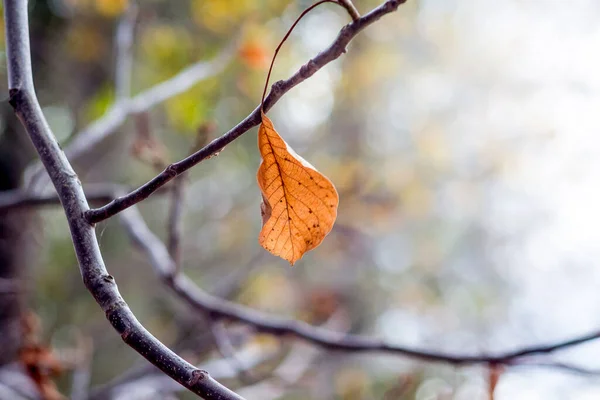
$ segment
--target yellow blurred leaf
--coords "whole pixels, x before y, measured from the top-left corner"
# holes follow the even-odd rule
[[[320,173],[311,165],[293,151],[275,130],[269,118],[263,113],[258,135],[258,145],[262,158],[257,175],[257,179],[263,198],[261,209],[263,217],[263,227],[259,236],[259,243],[267,250],[293,264],[302,257],[304,253],[318,246],[331,230],[336,219],[339,200],[337,191],[329,179]]]
[[[113,17],[117,16],[125,11],[125,10],[128,5],[128,0],[96,0],[95,2],[96,10],[102,15],[108,17]]]
[[[228,32],[236,28],[241,19],[258,6],[255,1],[249,0],[240,0],[233,2],[218,0],[196,0],[191,3],[191,9],[194,20],[198,25],[204,26],[210,30],[219,33]]]
[[[174,126],[178,132],[193,134],[198,127],[204,122],[208,111],[205,97],[198,93],[198,90],[190,90],[165,102],[165,106],[170,124]]]
[[[86,106],[85,111],[85,116],[87,120],[92,121],[102,116],[110,107],[113,104],[115,96],[114,95],[114,90],[112,85],[105,85],[94,95],[90,101]]]

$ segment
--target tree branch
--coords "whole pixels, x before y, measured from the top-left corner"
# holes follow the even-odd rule
[[[204,293],[184,275],[180,278],[183,285],[176,282],[171,283],[170,265],[176,265],[168,257],[169,252],[164,248],[164,244],[148,229],[137,210],[133,208],[131,213],[127,212],[120,214],[123,224],[137,244],[142,244],[141,249],[148,255],[155,270],[181,298],[202,312],[244,323],[260,331],[281,335],[288,334],[327,348],[348,350],[393,352],[424,361],[447,362],[454,364],[497,363],[518,366],[539,366],[554,367],[588,375],[600,374],[595,370],[588,370],[575,366],[569,366],[556,362],[537,362],[532,364],[523,360],[516,364],[512,361],[533,355],[550,353],[600,339],[600,330],[565,340],[545,345],[537,345],[495,355],[450,355],[431,352],[423,352],[392,345],[386,345],[380,341],[361,336],[354,336],[354,341],[331,345],[330,340],[322,340],[323,336],[318,328],[297,321],[278,318],[249,309]],[[24,194],[20,191],[14,191],[7,196],[0,196],[0,210],[24,207],[60,204],[57,196],[40,196]],[[115,184],[94,184],[86,192],[89,198],[98,201],[113,199],[124,192],[123,187]],[[324,331],[326,337],[336,337],[345,338],[349,335],[341,335],[334,332]],[[166,187],[160,193],[167,193]]]
[[[6,191],[0,193],[0,212],[5,212],[14,210],[41,207],[42,206],[52,206],[61,205],[60,200],[56,193],[52,194],[39,194],[20,189]],[[89,203],[104,203],[109,202],[120,196],[124,195],[128,192],[128,188],[122,185],[109,183],[86,184],[84,192]],[[171,189],[171,184],[162,188],[158,193],[165,193]]]
[[[8,63],[8,82],[10,97],[10,102],[30,137],[55,188],[65,212],[84,284],[104,311],[108,319],[127,344],[168,375],[195,393],[207,399],[242,399],[240,397],[214,380],[207,372],[198,369],[175,354],[154,337],[139,323],[118,291],[115,280],[106,270],[97,241],[94,228],[84,219],[84,214],[89,208],[80,182],[56,140],[46,121],[34,91],[30,54],[27,4],[27,0],[6,0],[4,4],[6,35],[6,52]]]
[[[104,115],[74,135],[74,139],[65,147],[65,154],[71,160],[77,160],[94,148],[97,144],[116,131],[126,120],[131,114],[138,114],[146,111],[170,98],[189,90],[193,86],[222,72],[232,58],[239,44],[239,38],[236,38],[212,60],[198,62],[184,69],[171,78],[156,85],[132,97],[117,97],[115,102]],[[44,171],[43,166],[37,163],[28,168],[25,174],[25,180],[29,186],[44,187],[43,175]],[[124,70],[125,66],[121,64],[114,67],[118,70]],[[122,85],[118,79],[115,85]],[[117,58],[119,64],[121,58]]]
[[[244,363],[236,354],[236,350],[229,337],[227,330],[227,328],[222,320],[209,317],[208,325],[215,343],[216,348],[225,360],[230,360],[231,365],[239,380],[246,385],[249,385],[261,380],[256,378],[253,373],[250,372],[248,367]]]
[[[86,212],[86,218],[91,223],[96,223],[108,218],[133,205],[147,198],[163,185],[184,172],[223,149],[227,145],[261,122],[259,106],[254,111],[236,126],[195,153],[184,159],[167,167],[164,171],[142,186],[127,195],[117,199],[102,207]],[[346,47],[353,38],[365,28],[378,20],[385,15],[394,11],[407,0],[389,0],[357,20],[343,27],[334,42],[325,50],[302,66],[293,76],[286,80],[277,82],[273,86],[264,103],[264,110],[268,111],[284,94],[297,85],[310,77],[320,69],[330,62],[338,58],[346,51]]]
[[[146,253],[152,266],[164,284],[189,305],[203,314],[207,314],[215,318],[222,318],[240,322],[251,326],[258,331],[279,336],[294,337],[331,350],[354,352],[379,352],[399,355],[426,362],[442,362],[458,366],[478,364],[516,365],[547,366],[556,365],[557,368],[565,369],[563,364],[550,362],[539,363],[535,360],[529,360],[528,356],[550,353],[600,338],[600,330],[575,338],[546,345],[539,345],[493,354],[466,354],[450,353],[422,350],[411,347],[390,344],[383,340],[361,335],[341,333],[314,326],[301,321],[275,317],[229,301],[215,297],[205,292],[183,273],[177,273],[173,263],[164,244],[147,226],[137,209],[133,207],[119,214],[120,219],[130,236],[142,251]],[[577,367],[570,367],[573,371]]]

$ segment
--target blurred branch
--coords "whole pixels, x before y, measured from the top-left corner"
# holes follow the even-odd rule
[[[272,378],[244,388],[238,389],[239,392],[248,398],[265,400],[276,399],[286,395],[286,387],[298,382],[302,377],[314,363],[319,354],[319,351],[305,343],[296,343],[282,363],[272,372]]]
[[[93,352],[93,343],[91,338],[84,337],[79,333],[78,338],[77,361],[74,367],[72,378],[70,397],[71,400],[84,400],[88,399],[90,386]]]
[[[201,61],[186,68],[173,77],[142,92],[125,101],[115,103],[105,116],[94,122],[79,133],[70,145],[66,147],[65,152],[70,159],[76,159],[89,151],[100,141],[113,132],[124,122],[127,116],[144,112],[168,99],[186,91],[200,82],[219,74],[228,64],[237,49],[239,40],[235,39],[211,61]]]
[[[118,291],[114,277],[108,274],[103,261],[93,226],[86,221],[83,214],[90,208],[78,178],[57,142],[45,119],[34,90],[30,51],[28,19],[28,2],[24,0],[5,0],[4,7],[7,69],[8,73],[9,101],[28,134],[56,190],[65,212],[81,274],[85,285],[105,313],[109,321],[120,334],[123,341],[177,382],[207,399],[242,399],[240,397],[214,380],[208,373],[196,368],[171,351],[145,329],[136,318]]]
[[[141,113],[146,111],[168,99],[184,92],[200,82],[216,75],[223,71],[233,57],[240,41],[238,36],[229,44],[211,61],[200,61],[186,68],[173,77],[146,90],[130,98],[117,98],[115,102],[102,117],[92,123],[74,135],[74,139],[65,148],[65,154],[72,161],[76,160],[95,148],[98,143],[116,131],[126,120],[129,115]],[[36,163],[27,169],[24,180],[30,185],[39,185],[43,187],[44,181],[42,175],[44,171],[42,164]],[[122,65],[119,69],[125,69]]]
[[[464,354],[430,351],[387,343],[383,340],[361,335],[336,332],[311,325],[298,320],[280,318],[237,304],[213,296],[205,292],[183,273],[178,273],[164,243],[148,228],[137,209],[132,207],[119,214],[122,223],[131,237],[139,248],[146,253],[153,268],[165,285],[193,308],[214,318],[223,318],[248,324],[258,331],[278,336],[294,337],[331,350],[354,352],[379,352],[399,355],[426,362],[441,362],[459,366],[478,364],[490,364],[511,366],[523,363],[533,366],[539,364],[534,360],[527,360],[528,356],[550,353],[600,338],[600,330],[577,338],[546,345],[531,346],[496,354]],[[543,366],[554,365],[564,370],[564,365],[551,362],[544,362]]]
[[[25,190],[19,189],[0,193],[0,211],[7,211],[17,209],[31,208],[50,205],[60,205],[60,199],[57,194],[35,194]],[[118,185],[114,184],[93,184],[86,187],[86,196],[90,202],[101,202],[110,201],[122,193],[124,189]]]
[[[0,369],[0,399],[9,399],[22,400],[29,399],[40,400],[40,395],[37,386],[25,369],[22,363],[15,362],[13,363],[4,365]]]
[[[270,375],[260,382],[236,390],[245,393],[248,398],[265,400],[280,397],[283,391],[283,386],[292,384],[299,380],[320,352],[315,348],[305,343],[295,342]],[[108,383],[91,391],[90,400],[97,400],[109,398],[116,399],[130,399],[132,394],[144,390],[147,394],[152,393],[157,397],[180,391],[181,387],[150,366],[146,366],[129,371]],[[265,362],[278,361],[281,357],[280,350],[274,351],[265,350],[258,346],[249,346],[237,352],[236,357],[248,370],[257,367]],[[229,379],[237,377],[238,371],[233,365],[233,360],[225,358],[203,362],[198,368],[210,369],[217,379]],[[324,325],[330,327],[340,329],[346,329],[348,325],[347,317],[339,313],[335,313]]]
[[[181,247],[180,249],[181,234],[183,227],[183,222],[182,218],[185,195],[186,176],[182,175],[173,183],[171,191],[171,201],[168,219],[168,249],[177,269],[181,269]]]
[[[18,279],[0,278],[0,295],[5,294],[13,294],[21,292],[23,290],[24,286],[22,281]]]
[[[144,371],[133,371],[138,375],[133,379],[118,380],[109,384],[92,391],[90,396],[90,400],[101,400],[108,398],[118,400],[129,400],[133,398],[141,399],[154,398],[164,398],[168,395],[182,390],[181,386],[166,377],[158,371],[154,370],[148,370]],[[231,361],[226,359],[218,359],[216,360],[210,360],[199,365],[199,368],[210,369],[218,379],[228,379],[235,378],[236,372],[231,366]],[[261,349],[255,347],[239,353],[239,356],[248,367],[255,367],[266,361],[270,361],[277,355],[272,352],[266,352]]]
[[[149,256],[155,269],[164,280],[168,282],[168,286],[187,302],[196,308],[214,315],[245,323],[261,331],[278,335],[291,335],[324,347],[339,350],[362,351],[376,351],[398,353],[418,360],[447,362],[455,365],[495,363],[514,366],[538,366],[553,367],[587,375],[600,375],[600,371],[591,370],[556,362],[540,362],[530,363],[522,359],[528,356],[553,352],[600,339],[600,330],[552,344],[527,347],[517,350],[495,355],[453,355],[431,352],[424,352],[413,349],[390,345],[378,340],[356,335],[342,335],[334,332],[324,331],[299,321],[281,319],[223,300],[203,292],[188,278],[180,274],[175,280],[175,275],[170,271],[175,265],[164,245],[147,227],[141,216],[136,209],[121,214],[123,224],[134,239]],[[20,191],[12,191],[0,197],[0,210],[48,205],[57,205],[61,202],[57,196],[39,196]],[[124,187],[114,184],[94,184],[86,187],[86,192],[91,200],[102,201],[115,198],[124,192]],[[1,288],[12,289],[14,282],[0,282]],[[166,187],[161,193],[167,192]]]
[[[127,195],[117,199],[102,207],[86,212],[86,217],[89,222],[94,223],[104,220],[137,203],[147,198],[163,185],[219,151],[246,132],[261,122],[259,106],[254,111],[236,126],[195,153],[180,161],[170,165],[161,173],[142,186]],[[310,77],[319,70],[330,62],[338,58],[346,51],[346,47],[355,36],[364,29],[378,20],[385,15],[393,12],[407,0],[389,0],[357,20],[343,27],[334,41],[328,48],[302,66],[293,76],[286,80],[277,82],[273,86],[264,103],[265,112],[269,110],[281,97],[291,89]]]
[[[161,380],[161,386],[167,386],[176,390],[182,390],[181,386],[166,376],[159,370],[151,364],[144,364],[132,367],[128,370],[118,375],[109,381],[92,389],[90,393],[89,400],[98,399],[115,398],[109,394],[118,391],[120,387],[130,386],[128,387],[140,386],[139,382],[151,382],[154,384]],[[199,335],[195,332],[190,335],[195,339],[190,337],[180,342],[172,345],[178,353],[199,354],[204,355],[208,354],[214,343],[211,332],[205,332]],[[235,375],[227,361],[221,360],[216,360],[220,363],[210,361],[206,364],[198,366],[200,368],[209,370],[215,379],[233,378]],[[249,335],[250,329],[245,326],[239,326],[233,334],[238,340]],[[264,361],[262,359],[250,362],[246,362],[247,365]],[[222,367],[227,363],[227,368]],[[246,357],[244,361],[249,361]]]
[[[211,318],[208,322],[217,349],[224,359],[231,361],[232,367],[240,381],[245,384],[250,384],[250,382],[256,382],[257,380],[248,370],[244,363],[236,354],[236,350],[231,341],[228,334],[227,329],[223,321],[215,318]]]
[[[32,208],[51,205],[52,206],[60,205],[60,199],[57,194],[37,194],[26,190],[18,189],[2,192],[0,192],[0,212],[4,212],[19,209]],[[122,185],[110,183],[87,184],[84,191],[89,202],[98,203],[106,203],[128,192],[128,188]],[[170,186],[159,192],[164,193],[171,189]]]
[[[132,51],[134,36],[135,25],[138,11],[137,6],[134,2],[131,2],[126,11],[121,17],[117,27],[115,36],[116,50],[115,75],[115,96],[117,102],[130,97],[131,87],[131,80],[133,65],[133,56]]]
[[[555,370],[560,370],[574,374],[586,376],[600,376],[600,369],[590,369],[571,364],[555,361],[537,361],[530,363],[525,361],[518,364],[513,364],[514,367],[526,367],[530,366],[541,367],[549,368]]]

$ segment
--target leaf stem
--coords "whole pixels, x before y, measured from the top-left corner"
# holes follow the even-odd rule
[[[264,113],[264,102],[266,95],[268,85],[275,60],[279,51],[284,43],[288,38],[297,24],[298,24],[303,17],[315,8],[322,4],[327,3],[333,3],[343,7],[345,7],[336,0],[322,0],[306,8],[295,21],[289,29],[277,47],[272,58],[268,73],[263,92],[260,105],[261,110],[261,114]]]

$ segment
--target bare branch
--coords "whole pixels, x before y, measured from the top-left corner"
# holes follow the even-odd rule
[[[391,344],[383,340],[366,336],[336,332],[311,325],[301,321],[275,317],[213,296],[205,292],[183,273],[176,274],[174,265],[164,244],[149,229],[135,207],[126,210],[118,216],[134,241],[148,256],[152,266],[165,285],[192,307],[203,314],[208,314],[216,318],[223,318],[247,324],[259,331],[279,336],[294,337],[331,350],[355,352],[379,352],[403,356],[417,360],[431,362],[441,362],[459,366],[478,364],[494,364],[511,366],[525,364],[533,366],[538,365],[548,366],[556,364],[558,368],[563,368],[562,364],[549,362],[541,363],[528,359],[528,356],[550,353],[600,338],[600,330],[575,338],[546,345],[537,345],[495,354],[463,354],[438,352]]]
[[[590,369],[571,364],[555,361],[538,361],[531,363],[525,361],[512,365],[515,367],[527,367],[532,366],[544,368],[548,368],[554,370],[560,370],[574,374],[585,376],[600,376],[600,369]]]
[[[96,121],[76,135],[72,143],[66,147],[65,152],[70,159],[77,159],[95,146],[99,142],[115,131],[125,120],[127,116],[146,111],[168,99],[184,92],[200,82],[219,74],[226,67],[233,56],[238,45],[237,39],[231,43],[216,57],[210,61],[201,61],[186,68],[173,77],[146,90],[134,96],[128,101],[115,103],[104,117]]]
[[[12,210],[32,208],[47,206],[55,206],[60,205],[60,200],[56,193],[52,194],[38,194],[28,191],[20,189],[8,191],[0,192],[0,212],[7,212]],[[86,197],[90,203],[106,203],[128,192],[128,188],[122,185],[110,183],[87,184],[84,190]],[[161,189],[158,193],[165,193],[172,189],[170,185]]]
[[[217,349],[224,359],[230,360],[232,367],[236,372],[236,374],[240,381],[247,385],[257,381],[257,378],[250,373],[242,360],[237,356],[235,347],[233,345],[228,335],[227,328],[222,320],[209,317],[209,327],[213,337]]]
[[[198,369],[184,360],[166,347],[140,324],[118,291],[115,279],[107,271],[99,248],[94,228],[85,220],[84,215],[89,207],[80,182],[57,142],[46,121],[34,91],[30,56],[27,0],[6,0],[4,4],[6,35],[6,52],[8,63],[8,82],[10,97],[9,101],[26,130],[43,163],[56,190],[65,212],[81,273],[85,285],[105,313],[108,319],[127,344],[168,375],[184,386],[207,399],[240,399],[242,398],[214,380],[207,372]]]
[[[116,131],[126,120],[128,116],[146,111],[168,99],[184,92],[200,82],[215,76],[222,72],[232,58],[239,44],[239,38],[236,38],[227,46],[212,61],[201,61],[186,68],[173,77],[150,88],[130,98],[118,98],[103,116],[74,135],[74,139],[65,148],[66,156],[71,160],[77,160],[94,148],[97,144]],[[26,169],[25,180],[29,186],[35,185],[36,189],[45,187],[44,169],[41,164],[37,163]]]
[[[307,369],[320,353],[318,349],[306,343],[298,342],[293,344],[284,358],[270,375],[271,377],[246,387],[237,390],[248,394],[247,397],[251,399],[260,399],[279,398],[282,392],[282,386],[290,385],[300,379]],[[108,383],[93,390],[90,396],[90,400],[110,398],[122,399],[128,399],[131,393],[139,393],[140,388],[162,395],[179,391],[181,387],[154,369],[143,366],[134,369]],[[281,357],[281,350],[258,349],[253,345],[240,350],[236,355],[240,362],[249,369],[254,368],[265,362],[278,361]],[[232,361],[228,357],[205,362],[199,367],[211,370],[214,376],[220,379],[235,378],[238,371],[232,365]],[[345,329],[349,328],[348,319],[341,313],[335,313],[324,325],[332,328]],[[261,397],[267,389],[271,391],[267,397]]]
[[[55,194],[35,194],[22,189],[18,189],[0,193],[0,211],[4,212],[17,209],[24,209],[51,205],[53,206],[60,205],[60,198]],[[85,194],[90,202],[105,202],[110,201],[117,197],[124,192],[125,188],[119,185],[113,184],[94,184],[86,186]]]
[[[431,352],[423,352],[413,349],[389,345],[375,339],[359,336],[347,336],[328,331],[322,332],[312,326],[296,321],[277,318],[242,307],[210,295],[203,292],[184,275],[169,285],[178,295],[204,313],[212,313],[218,316],[245,323],[261,331],[281,335],[289,334],[327,348],[363,351],[372,351],[393,352],[420,360],[448,362],[454,364],[497,363],[515,366],[541,366],[554,367],[588,375],[595,374],[599,371],[589,370],[575,366],[569,366],[556,362],[539,362],[531,363],[522,358],[530,355],[549,353],[575,346],[588,342],[600,339],[600,329],[574,338],[546,345],[533,346],[497,355],[450,355]],[[163,244],[147,227],[136,209],[120,214],[123,224],[138,244],[142,243],[141,247],[151,258],[152,265],[163,279],[170,282],[174,264]],[[0,197],[0,210],[50,204],[55,205],[60,204],[57,196],[26,196],[18,190],[6,197]],[[124,193],[123,186],[109,184],[95,184],[86,191],[91,199],[102,201],[114,198],[118,195]],[[343,340],[339,343],[335,343],[336,335],[341,338],[347,337],[348,341]],[[19,200],[10,205],[10,198]],[[327,338],[334,338],[334,344]],[[516,364],[512,360],[519,360]]]
[[[184,159],[167,167],[164,171],[142,186],[127,195],[117,199],[103,207],[86,212],[86,217],[90,223],[94,223],[104,220],[145,199],[167,182],[223,149],[227,145],[252,128],[260,123],[260,107],[257,107],[250,115],[229,131],[195,153]],[[353,38],[365,28],[378,20],[385,15],[397,10],[407,0],[388,0],[383,4],[359,19],[343,27],[338,36],[330,46],[305,64],[289,79],[277,82],[273,85],[271,91],[265,100],[264,109],[266,112],[288,91],[310,77],[320,69],[332,61],[338,58],[346,51],[346,47]]]
[[[245,397],[266,400],[279,398],[285,395],[286,388],[300,380],[317,358],[319,354],[319,351],[305,343],[298,342],[294,345],[285,359],[273,372],[272,378],[244,388],[238,389]]]
[[[13,399],[26,400],[30,399],[35,400],[40,400],[40,394],[36,384],[31,378],[22,364],[15,362],[16,363],[7,364],[0,368],[0,398],[5,399]]]

